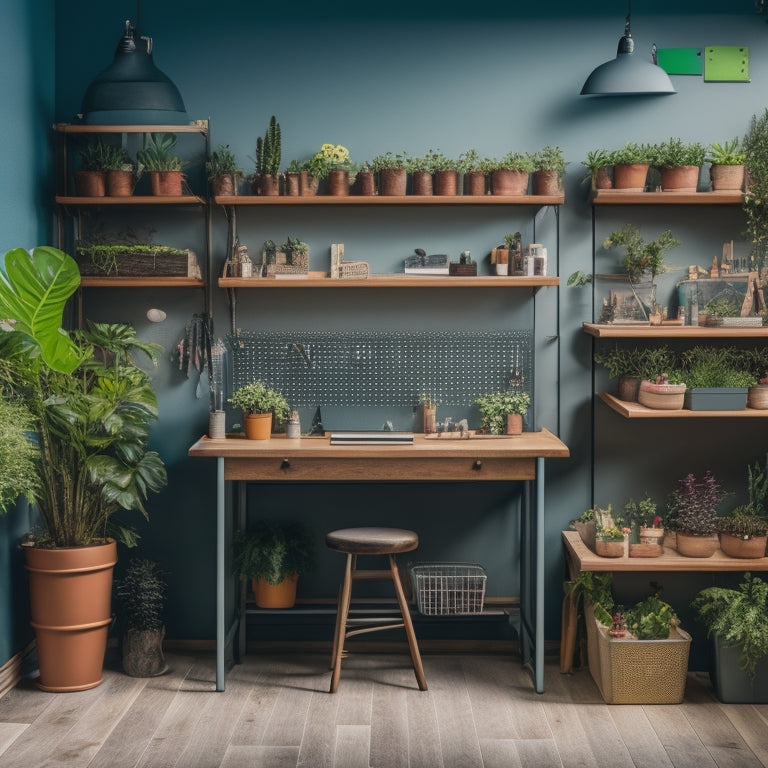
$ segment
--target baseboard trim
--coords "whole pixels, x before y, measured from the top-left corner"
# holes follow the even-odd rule
[[[6,662],[0,669],[0,697],[2,697],[16,686],[21,681],[21,668],[23,653],[17,653]]]

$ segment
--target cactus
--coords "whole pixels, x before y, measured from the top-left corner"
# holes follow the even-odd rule
[[[281,133],[280,126],[273,114],[270,120],[269,126],[264,137],[258,137],[256,144],[256,172],[260,174],[278,175],[281,161]]]

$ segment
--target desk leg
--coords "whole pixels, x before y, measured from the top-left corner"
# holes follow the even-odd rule
[[[225,530],[226,511],[225,500],[224,457],[217,457],[217,507],[216,530],[216,685],[216,691],[225,691]]]
[[[544,583],[544,460],[541,456],[537,460],[536,483],[536,512],[535,535],[535,623],[535,689],[537,693],[544,693],[544,606],[545,600]]]

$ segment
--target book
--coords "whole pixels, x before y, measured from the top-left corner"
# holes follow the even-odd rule
[[[339,432],[332,432],[330,436],[330,444],[413,444],[413,433],[396,431],[343,431]]]

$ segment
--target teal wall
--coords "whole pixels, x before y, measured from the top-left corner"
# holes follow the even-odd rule
[[[283,161],[310,156],[323,142],[343,143],[357,162],[389,150],[421,154],[433,147],[453,156],[472,147],[488,157],[559,144],[569,161],[560,227],[560,274],[591,269],[591,213],[580,162],[591,148],[617,148],[629,140],[655,142],[674,136],[709,143],[745,133],[751,114],[762,111],[768,70],[765,17],[753,14],[751,0],[729,3],[676,1],[635,4],[632,30],[638,48],[749,45],[751,84],[710,84],[697,77],[673,77],[678,93],[667,97],[584,98],[577,95],[589,71],[614,55],[625,18],[612,2],[590,3],[585,11],[568,2],[525,8],[490,0],[448,13],[438,3],[393,3],[371,8],[302,4],[267,11],[237,0],[222,4],[170,1],[141,8],[140,29],[154,38],[156,64],[178,85],[191,118],[211,118],[212,145],[228,143],[249,172],[256,140],[274,113],[283,127]],[[571,448],[571,458],[547,463],[547,638],[558,639],[563,562],[559,531],[592,503],[590,342],[579,328],[592,315],[590,290],[564,289],[539,291],[535,307],[516,293],[448,290],[424,296],[408,291],[239,294],[237,324],[248,329],[516,328],[535,323],[540,342],[536,410],[537,425],[554,429]],[[180,375],[171,356],[189,317],[202,308],[196,291],[103,291],[87,294],[86,316],[134,322],[142,337],[163,343],[167,354],[155,374],[162,416],[152,438],[168,464],[170,486],[150,503],[151,524],[140,522],[142,554],[158,559],[171,574],[169,637],[212,638],[214,631],[214,466],[186,457],[187,448],[207,428],[207,401],[196,380]],[[410,484],[396,487],[314,485],[249,493],[250,514],[298,515],[311,519],[319,534],[337,524],[369,519],[418,525],[424,558],[474,560],[488,567],[490,594],[510,594],[518,585],[513,575],[515,535],[505,514],[517,503],[517,489],[500,486],[443,488]],[[516,228],[531,242],[530,211],[475,209],[285,209],[241,211],[240,236],[256,253],[263,240],[299,236],[311,245],[313,269],[326,269],[330,242],[345,242],[348,258],[369,261],[373,271],[393,271],[416,246],[434,252],[483,254]],[[678,475],[714,464],[736,483],[742,481],[743,465],[765,451],[760,429],[716,423],[718,436],[748,435],[727,457],[715,456],[711,424],[671,428],[661,421],[639,426],[597,411],[603,466],[596,474],[596,502],[620,504],[645,490],[663,495]],[[125,18],[136,18],[134,2],[74,0],[57,4],[55,25],[56,121],[72,120],[91,78],[110,62]],[[669,225],[682,243],[672,261],[708,264],[724,240],[742,241],[740,217],[676,208],[632,213],[650,238]],[[202,231],[192,221],[176,227],[150,222],[176,245],[202,250]],[[321,572],[301,584],[304,594],[329,594],[339,563],[323,551]],[[213,236],[216,273],[225,258],[226,224],[222,211],[215,211]],[[226,334],[229,323],[225,292],[213,290],[216,333]],[[599,216],[598,238],[628,220],[621,209]],[[334,413],[335,426],[364,423],[371,415]],[[167,311],[165,323],[151,325],[144,316],[151,306]],[[551,215],[541,224],[551,257],[555,249]],[[638,459],[652,464],[652,473],[634,469]],[[409,414],[397,413],[398,426],[408,427]],[[560,345],[546,340],[560,325]]]

